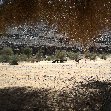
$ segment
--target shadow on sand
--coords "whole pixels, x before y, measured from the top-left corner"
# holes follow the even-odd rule
[[[78,85],[67,91],[68,90],[55,91],[51,91],[51,89],[36,89],[21,87],[16,87],[0,89],[0,111],[111,111],[111,83],[107,82],[94,81],[90,81],[86,84],[82,83],[82,82]]]

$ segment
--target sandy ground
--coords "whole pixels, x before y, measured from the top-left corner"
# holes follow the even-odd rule
[[[30,86],[36,88],[41,88],[41,87],[45,88],[49,88],[60,89],[68,87],[69,88],[73,86],[74,81],[76,81],[78,82],[91,77],[97,78],[97,76],[99,80],[107,80],[105,79],[111,80],[111,58],[109,58],[106,60],[102,60],[98,58],[95,62],[93,61],[88,60],[87,59],[86,64],[84,59],[79,62],[81,63],[78,64],[74,61],[68,61],[65,63],[53,63],[45,61],[42,61],[38,63],[19,63],[19,65],[17,66],[12,66],[8,64],[5,64],[1,63],[0,66],[0,88],[8,87],[12,87],[19,86],[19,87]]]

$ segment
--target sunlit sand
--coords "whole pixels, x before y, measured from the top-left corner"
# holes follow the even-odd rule
[[[76,63],[75,61],[68,61],[64,63],[53,63],[50,61],[43,61],[36,63],[24,63],[26,62],[19,63],[19,65],[18,66],[14,66],[7,64],[0,63],[0,88],[9,87],[19,86],[20,87],[29,86],[35,88],[50,88],[54,89],[71,88],[75,81],[77,82],[81,81],[85,81],[86,78],[86,80],[89,78],[95,78],[101,80],[111,80],[111,58],[109,58],[106,60],[102,60],[98,58],[96,61],[93,61],[87,60],[85,64],[85,59],[80,60],[80,63]]]

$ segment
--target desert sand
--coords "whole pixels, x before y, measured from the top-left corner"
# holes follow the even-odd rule
[[[76,82],[84,81],[89,78],[95,78],[101,80],[107,80],[107,78],[110,82],[111,78],[111,58],[109,58],[106,60],[102,60],[98,58],[96,61],[93,61],[87,60],[85,63],[85,59],[80,60],[80,63],[76,63],[75,61],[68,61],[64,63],[53,63],[50,61],[43,61],[36,63],[27,63],[23,62],[18,64],[20,65],[15,66],[7,64],[0,63],[0,88],[11,87],[25,87],[41,88],[49,88],[56,89],[71,88],[76,80]]]

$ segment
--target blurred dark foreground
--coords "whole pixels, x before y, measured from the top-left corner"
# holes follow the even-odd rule
[[[38,89],[33,89],[30,87],[26,87],[28,88],[22,87],[23,88],[17,87],[0,89],[0,111],[111,111],[111,83],[110,83],[106,81],[102,82],[95,80],[93,81],[88,81],[87,84],[86,84],[82,82],[70,89],[69,90],[53,91],[50,89],[42,89],[44,88]]]

